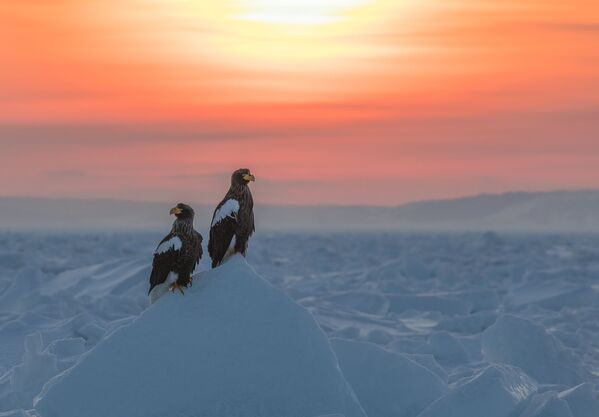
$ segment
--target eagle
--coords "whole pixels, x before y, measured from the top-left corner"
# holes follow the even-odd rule
[[[154,253],[152,269],[150,277],[150,288],[148,294],[151,294],[152,302],[168,290],[174,291],[178,290],[184,295],[183,288],[192,284],[192,273],[202,257],[202,235],[193,229],[194,211],[189,205],[180,203],[170,210],[170,214],[177,216],[170,232],[159,244]]]
[[[255,231],[252,194],[248,186],[249,182],[255,181],[255,177],[251,174],[249,169],[242,168],[232,173],[230,188],[222,201],[217,205],[212,218],[208,248],[212,261],[212,268],[218,267],[226,258],[236,253],[240,253],[245,256],[249,238]]]

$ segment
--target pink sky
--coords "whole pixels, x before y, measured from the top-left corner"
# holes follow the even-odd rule
[[[150,4],[136,0],[26,0],[0,6],[0,38],[10,41],[0,43],[0,195],[107,197],[153,200],[217,201],[227,189],[229,172],[242,166],[251,168],[259,180],[252,186],[258,202],[282,204],[397,204],[412,200],[514,190],[543,190],[598,187],[599,181],[599,8],[594,1],[497,1],[427,0],[420,2],[349,0],[296,1],[234,0],[218,2],[156,0]]]

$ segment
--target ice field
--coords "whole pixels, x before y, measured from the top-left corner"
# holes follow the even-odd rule
[[[0,417],[106,417],[216,417],[220,416],[269,417],[392,417],[599,417],[599,235],[408,234],[359,233],[311,234],[259,233],[251,241],[247,262],[238,256],[216,270],[203,272],[185,296],[167,294],[149,308],[147,288],[152,253],[162,235],[153,233],[35,234],[0,233]],[[205,258],[200,269],[208,269]]]

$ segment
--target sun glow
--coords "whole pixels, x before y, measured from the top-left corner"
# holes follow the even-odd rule
[[[181,91],[202,91],[202,95],[191,96],[203,106],[208,99],[212,103],[234,103],[241,97],[251,103],[339,100],[362,95],[372,95],[374,91],[386,93],[388,80],[396,77],[399,67],[380,63],[402,62],[402,68],[417,66],[414,57],[426,50],[414,40],[414,29],[422,22],[426,22],[431,7],[423,7],[423,3],[403,0],[230,0],[214,1],[192,0],[155,0],[152,8],[142,7],[144,0],[126,0],[132,2],[131,7],[123,9],[118,6],[119,2],[92,2],[78,8],[77,13],[98,26],[94,33],[111,32],[120,34],[118,45],[98,51],[95,55],[114,56],[130,65],[133,56],[140,60],[140,65],[150,62],[153,70],[124,83],[140,83],[142,76],[151,79],[153,87],[158,83],[172,85]],[[424,0],[428,6],[439,0]],[[400,79],[401,83],[410,83],[409,79]],[[87,48],[89,41],[81,45]]]
[[[351,59],[358,63],[356,67],[370,58],[382,55],[380,46],[368,41],[368,36],[388,24],[389,9],[406,8],[404,1],[390,0],[231,0],[219,3],[207,2],[189,2],[190,7],[184,14],[193,16],[202,27],[201,37],[191,33],[183,34],[180,43],[187,53],[198,46],[213,59],[217,59],[219,63],[259,71],[266,70],[296,71],[298,64],[310,64],[301,71],[306,74],[325,67],[329,69],[344,65],[343,60]],[[270,84],[277,80],[264,80]]]
[[[343,13],[352,8],[367,3],[367,0],[247,0],[245,3],[246,12],[235,16],[240,19],[274,24],[293,25],[320,25],[333,23],[343,19]]]

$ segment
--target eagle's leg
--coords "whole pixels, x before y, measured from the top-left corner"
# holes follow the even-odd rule
[[[176,291],[174,290],[179,290],[179,291],[183,296],[184,294],[184,290],[183,292],[182,286],[179,285],[178,282],[174,282],[169,288],[170,291],[174,293]]]

